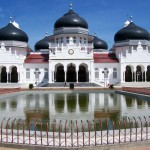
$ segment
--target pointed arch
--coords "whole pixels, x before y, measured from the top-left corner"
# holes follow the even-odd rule
[[[72,64],[72,63],[68,65],[67,68],[67,82],[76,82],[76,71],[75,64]]]
[[[1,69],[1,82],[3,83],[7,83],[7,74],[6,67],[4,65]]]
[[[125,76],[125,82],[132,82],[133,81],[132,77],[132,73],[131,66],[127,65],[126,67]]]
[[[146,75],[147,81],[150,82],[150,64],[148,67],[147,65],[147,70]]]
[[[64,66],[62,64],[58,64],[55,66],[56,70],[55,68],[56,71],[55,72],[56,82],[64,82],[65,80]]]
[[[87,82],[88,80],[88,72],[87,65],[86,64],[82,64],[79,66],[78,77],[78,82]]]
[[[141,66],[138,65],[136,68],[136,80],[137,82],[141,82],[142,80],[142,70]]]
[[[18,81],[18,76],[17,67],[15,66],[13,66],[11,70],[11,83],[17,83]]]

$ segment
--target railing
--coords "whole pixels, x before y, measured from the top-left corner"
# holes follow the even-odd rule
[[[11,119],[13,118],[6,119],[4,118],[1,123],[0,134],[0,142],[18,144],[41,145],[45,146],[68,147],[81,147],[95,145],[100,145],[120,143],[125,143],[141,141],[150,140],[150,117],[143,117],[133,118],[128,118],[117,121],[105,119],[89,121],[89,120],[85,121],[81,120],[82,121],[61,121],[57,122],[54,120],[51,122],[42,122],[36,121],[38,122],[33,121],[28,123],[20,119]]]

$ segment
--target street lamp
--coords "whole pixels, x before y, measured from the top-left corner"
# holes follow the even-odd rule
[[[39,79],[39,75],[41,72],[40,71],[36,71],[34,72],[36,81],[35,83],[37,87]]]
[[[107,68],[103,68],[105,69],[101,72],[104,74],[104,89],[106,87],[108,75],[109,72]]]

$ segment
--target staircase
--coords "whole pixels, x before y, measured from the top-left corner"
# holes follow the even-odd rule
[[[99,87],[101,86],[95,83],[84,82],[80,82],[78,83],[73,83],[74,85],[74,87]],[[63,82],[57,82],[55,83],[50,83],[44,86],[45,87],[70,87],[70,84],[72,83],[68,82],[66,84]]]

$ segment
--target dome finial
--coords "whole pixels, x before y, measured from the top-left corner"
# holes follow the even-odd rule
[[[72,3],[70,3],[69,6],[70,6],[70,10],[72,10]]]
[[[10,23],[12,23],[12,17],[10,15],[9,20],[10,18]]]
[[[48,36],[48,32],[46,32],[45,34],[46,38]]]
[[[130,22],[133,22],[133,16],[130,16]]]
[[[94,36],[96,36],[96,32],[94,32]]]

